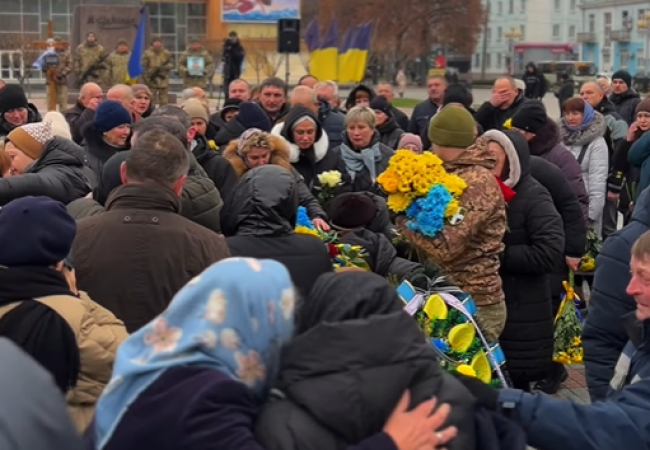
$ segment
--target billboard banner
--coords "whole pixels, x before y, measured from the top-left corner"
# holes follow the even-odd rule
[[[222,20],[226,23],[269,23],[276,22],[281,19],[299,19],[300,0],[222,0]]]

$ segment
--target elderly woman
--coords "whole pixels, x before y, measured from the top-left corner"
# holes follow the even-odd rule
[[[137,84],[132,86],[132,90],[134,95],[134,104],[133,109],[138,113],[140,117],[145,118],[150,116],[154,109],[154,106],[151,101],[151,92],[148,86],[141,84]]]
[[[343,143],[334,150],[340,151],[345,168],[345,174],[343,174],[343,181],[346,189],[350,191],[369,191],[384,195],[376,183],[377,177],[387,168],[389,159],[393,155],[394,150],[381,143],[379,133],[376,129],[376,116],[373,110],[364,106],[356,106],[349,110],[345,120],[346,131],[343,136]]]
[[[316,192],[319,188],[318,174],[328,171],[334,171],[345,172],[340,153],[329,148],[329,139],[316,115],[307,108],[302,106],[296,106],[291,109],[284,122],[276,125],[271,133],[283,137],[289,144],[289,153],[291,165],[300,173],[311,192]]]
[[[305,207],[315,226],[324,230],[329,230],[330,228],[326,221],[327,216],[316,199],[311,193],[301,176],[292,166],[290,160],[290,152],[288,143],[280,137],[272,135],[255,128],[251,128],[245,131],[238,140],[231,142],[223,153],[223,157],[229,161],[240,179],[250,170],[256,167],[268,164],[279,165],[292,173],[298,181],[298,192],[300,205]],[[231,208],[227,203],[222,214],[222,220]],[[234,190],[238,189],[237,185]]]

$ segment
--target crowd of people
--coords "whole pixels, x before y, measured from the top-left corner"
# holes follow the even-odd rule
[[[539,95],[526,95],[527,84],[507,76],[496,79],[489,100],[474,110],[471,92],[436,75],[427,81],[428,96],[409,116],[393,105],[393,86],[357,86],[342,100],[336,83],[305,76],[291,91],[281,79],[270,78],[253,88],[242,78],[230,81],[228,100],[215,112],[201,86],[187,85],[179,105],[166,104],[146,85],[84,83],[72,108],[41,114],[17,84],[0,86],[0,338],[2,401],[15,411],[0,410],[0,441],[9,449],[76,449],[97,450],[157,448],[420,450],[427,449],[577,449],[644,448],[650,446],[647,334],[650,306],[650,149],[650,104],[631,88],[631,76],[622,70],[613,75],[611,91],[595,80],[582,85],[579,96],[563,99],[561,119],[550,117]],[[410,280],[434,267],[475,301],[478,323],[489,342],[499,342],[506,358],[510,389],[496,389],[477,379],[444,371],[436,352],[405,308],[392,280]],[[416,231],[393,207],[378,180],[398,150],[434,154],[467,185],[459,200],[459,210],[434,238]],[[554,322],[569,269],[578,273],[590,233],[605,241],[594,274],[583,337],[586,378],[593,404],[578,404],[553,398],[568,372],[553,360]],[[296,232],[301,210],[319,231],[335,230],[339,242],[364,248],[365,268],[334,268],[330,247],[314,236]],[[627,226],[617,231],[619,211]]]

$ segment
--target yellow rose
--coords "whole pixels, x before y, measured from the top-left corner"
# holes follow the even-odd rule
[[[457,372],[463,375],[475,378],[477,377],[476,371],[470,366],[465,364],[460,364],[456,369]]]
[[[410,194],[400,193],[396,193],[388,196],[387,203],[388,208],[392,211],[398,213],[404,212],[408,207],[413,199]]]
[[[322,186],[326,186],[332,188],[337,187],[341,183],[342,177],[340,171],[325,171],[318,175],[318,180]]]
[[[382,173],[377,179],[377,181],[384,190],[386,192],[389,194],[394,194],[398,192],[398,178],[396,174],[390,169]]]

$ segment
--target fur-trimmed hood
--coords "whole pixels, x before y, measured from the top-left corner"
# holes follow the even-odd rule
[[[278,165],[290,171],[292,170],[290,159],[290,154],[289,143],[282,137],[271,135],[270,138],[272,144],[270,164]],[[238,177],[241,178],[246,172],[250,170],[243,158],[237,152],[238,140],[232,140],[223,153],[223,157],[230,162]]]
[[[289,155],[290,161],[293,165],[298,162],[302,152],[296,144],[287,141],[282,136],[282,132],[287,122],[275,125],[271,132],[275,136],[282,138],[289,145]],[[321,137],[316,141],[312,147],[316,163],[320,162],[326,155],[329,148],[329,139],[326,133],[322,133]]]

